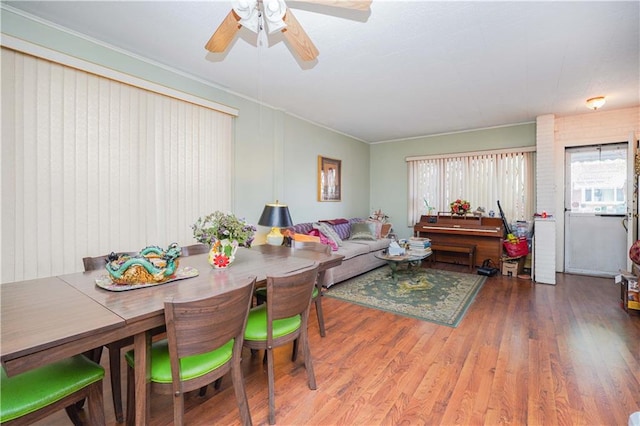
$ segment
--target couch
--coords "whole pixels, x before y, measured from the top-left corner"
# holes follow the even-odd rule
[[[343,263],[339,266],[329,269],[325,274],[323,286],[327,288],[333,285],[386,264],[384,260],[376,258],[374,254],[387,248],[392,240],[388,237],[391,230],[391,224],[385,224],[360,218],[338,219],[315,222],[309,222],[296,224],[290,229],[294,239],[307,240],[311,237],[331,246],[334,254],[344,255]]]

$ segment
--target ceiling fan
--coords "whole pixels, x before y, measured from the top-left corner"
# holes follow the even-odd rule
[[[221,53],[226,50],[240,28],[244,27],[256,33],[264,29],[263,23],[265,23],[269,34],[280,31],[300,58],[304,61],[314,60],[320,53],[286,4],[284,0],[235,0],[232,9],[228,14],[205,46],[207,50],[216,53]],[[372,0],[297,0],[300,2],[358,10],[368,11]]]

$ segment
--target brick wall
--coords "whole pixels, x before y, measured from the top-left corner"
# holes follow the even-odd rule
[[[584,146],[628,141],[632,132],[634,141],[640,137],[640,107],[629,108],[609,111],[605,110],[593,111],[573,116],[557,117],[551,114],[537,117],[536,138],[537,165],[536,176],[537,193],[536,212],[546,211],[554,215],[556,219],[556,271],[564,271],[564,152],[566,147]]]

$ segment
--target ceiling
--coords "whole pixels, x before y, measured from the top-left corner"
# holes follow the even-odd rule
[[[584,104],[588,97],[605,95],[608,101],[601,111],[640,105],[640,2],[560,2],[474,2],[395,1],[373,0],[369,13],[290,1],[286,3],[321,53],[314,62],[298,61],[280,34],[259,37],[243,27],[225,54],[212,54],[203,47],[231,8],[231,1],[109,1],[6,1],[2,3],[168,67],[237,94],[248,97],[317,124],[370,143],[529,122],[544,114],[569,115],[589,113]]]

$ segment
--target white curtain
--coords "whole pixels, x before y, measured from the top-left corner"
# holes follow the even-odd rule
[[[508,221],[531,220],[535,210],[535,152],[497,152],[443,157],[407,159],[409,196],[408,205],[408,224],[418,223],[420,215],[427,214],[426,205],[433,207],[433,214],[450,211],[449,204],[458,198],[468,200],[474,210],[479,207],[484,207],[486,215],[492,209],[499,218],[498,200]]]
[[[194,243],[190,226],[200,216],[215,210],[229,211],[231,207],[233,117],[224,113],[11,50],[2,48],[2,282],[7,282],[68,273],[82,270],[82,257],[103,255],[112,251],[136,251],[148,245],[166,246],[174,241],[182,245]]]

